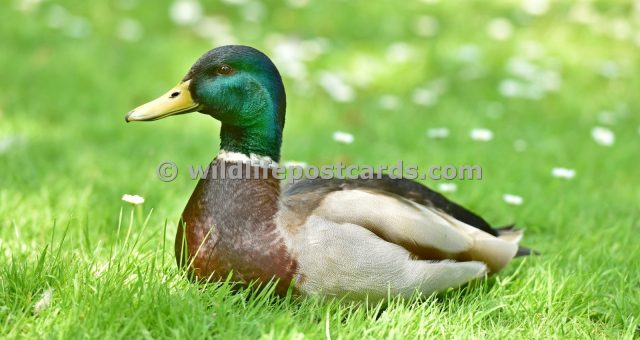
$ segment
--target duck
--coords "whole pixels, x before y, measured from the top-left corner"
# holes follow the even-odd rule
[[[252,47],[240,45],[215,47],[200,57],[177,85],[161,96],[128,112],[125,122],[150,121],[197,111],[220,121],[220,147],[208,170],[218,175],[200,179],[186,205],[177,228],[175,249],[178,266],[186,270],[194,280],[206,282],[228,280],[243,285],[274,283],[276,293],[344,297],[355,299],[383,299],[390,296],[411,297],[414,293],[429,295],[485,278],[501,270],[516,257],[531,254],[530,249],[518,245],[524,232],[512,226],[494,228],[486,220],[417,181],[380,174],[374,177],[306,179],[286,184],[278,174],[286,107],[285,89],[279,71],[267,55]]]

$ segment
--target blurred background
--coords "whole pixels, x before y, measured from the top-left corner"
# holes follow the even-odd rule
[[[66,337],[84,334],[109,338],[181,336],[284,337],[324,337],[330,330],[351,337],[400,337],[411,334],[477,334],[481,337],[585,337],[631,338],[638,335],[640,264],[640,182],[638,178],[640,129],[640,1],[554,1],[548,0],[466,1],[156,0],[0,0],[0,334],[27,337]],[[433,165],[480,165],[483,179],[424,182],[499,226],[515,222],[526,230],[523,244],[544,254],[516,261],[500,274],[474,288],[453,291],[445,304],[433,299],[421,306],[397,304],[383,312],[343,312],[342,307],[314,307],[313,302],[268,304],[220,289],[203,289],[182,279],[173,261],[173,241],[179,217],[196,183],[188,177],[188,165],[207,165],[218,151],[219,122],[197,113],[146,123],[124,123],[127,111],[164,93],[178,82],[196,59],[213,47],[231,43],[255,46],[270,56],[281,71],[289,99],[281,161],[319,165],[337,163],[377,165],[414,164],[424,170]],[[176,180],[167,184],[157,178],[156,167],[168,159],[181,169]],[[135,206],[121,200],[124,194],[141,195],[146,202]]]
[[[516,220],[530,228],[532,243],[561,233],[589,235],[585,223],[597,228],[636,216],[639,199],[637,162],[640,133],[639,103],[640,1],[405,1],[226,0],[222,1],[174,0],[122,0],[102,1],[4,0],[0,14],[0,170],[0,219],[5,248],[27,250],[45,240],[55,221],[69,223],[79,236],[87,228],[90,239],[110,241],[117,223],[124,193],[144,196],[143,214],[155,209],[150,221],[154,232],[168,220],[167,239],[173,239],[174,226],[195,184],[183,172],[174,183],[163,183],[156,178],[156,165],[169,159],[181,166],[207,164],[217,152],[219,123],[198,113],[150,123],[125,125],[124,116],[128,110],[159,95],[178,82],[198,57],[213,47],[226,44],[249,44],[271,56],[283,75],[289,99],[282,160],[320,165],[338,162],[366,164],[395,164],[400,160],[425,167],[436,164],[477,164],[483,167],[483,181],[428,182],[494,223],[503,225]],[[350,138],[334,138],[335,132],[345,132]]]

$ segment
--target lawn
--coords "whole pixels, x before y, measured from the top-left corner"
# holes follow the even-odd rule
[[[632,338],[640,336],[640,181],[638,177],[640,132],[640,2],[574,1],[386,1],[228,0],[220,2],[131,0],[96,1],[10,0],[0,4],[0,88],[0,338],[69,337],[372,338],[450,337],[461,338]],[[207,164],[217,153],[219,122],[196,113],[145,124],[124,124],[124,113],[175,85],[201,53],[228,42],[255,46],[271,56],[283,74],[289,98],[282,159],[313,164],[396,164],[399,160],[424,167],[441,164],[482,166],[483,180],[425,181],[498,226],[515,222],[526,230],[524,243],[543,255],[517,260],[495,277],[431,297],[369,305],[314,298],[275,297],[267,290],[234,290],[227,284],[196,285],[186,280],[174,263],[173,244],[177,221],[196,183],[183,174],[171,183],[158,180],[155,167],[167,159],[181,166]],[[353,143],[338,143],[331,138],[335,130],[353,134]],[[143,195],[145,204],[133,206],[121,200],[123,194]],[[473,129],[489,129],[490,141],[470,138]]]

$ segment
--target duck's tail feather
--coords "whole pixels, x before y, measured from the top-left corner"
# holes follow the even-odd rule
[[[516,228],[515,224],[511,224],[506,226],[500,227],[495,229],[498,233],[498,238],[512,243],[518,244],[521,240],[525,230]],[[519,246],[515,257],[534,255],[540,255],[540,253],[527,247]]]

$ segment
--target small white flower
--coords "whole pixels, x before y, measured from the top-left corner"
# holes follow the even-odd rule
[[[207,16],[199,20],[193,27],[195,33],[201,37],[209,39],[216,45],[225,45],[237,43],[237,39],[233,35],[231,25],[227,18],[219,16]]]
[[[563,168],[559,167],[554,167],[552,170],[552,176],[558,178],[568,179],[572,179],[575,175],[576,173],[574,169]]]
[[[600,65],[599,70],[598,70],[600,74],[601,75],[606,78],[611,79],[617,78],[619,75],[619,67],[618,65],[615,61],[609,60],[605,61],[603,61]]]
[[[528,146],[526,141],[522,139],[517,139],[519,140],[514,141],[513,145],[514,149],[518,152],[523,152],[527,147]]]
[[[457,185],[454,183],[442,183],[438,184],[438,190],[441,192],[455,192],[457,189]]]
[[[24,136],[18,135],[7,135],[9,136],[0,137],[0,154],[4,153],[8,151],[13,147],[20,144],[24,143]]]
[[[138,275],[136,274],[130,274],[124,281],[123,283],[126,285],[130,284],[138,280]]]
[[[479,60],[481,56],[481,52],[480,48],[476,45],[472,44],[466,44],[459,47],[457,51],[457,59],[463,62],[471,63]]]
[[[450,132],[448,128],[442,127],[440,128],[431,128],[427,130],[427,135],[429,138],[436,139],[442,139],[447,138],[450,134]]]
[[[202,8],[200,3],[196,0],[177,0],[171,5],[169,14],[172,21],[179,25],[190,25],[198,22],[202,16]]]
[[[123,201],[134,205],[138,205],[144,203],[144,198],[138,195],[133,195],[125,194],[121,197]]]
[[[545,14],[549,9],[549,0],[524,0],[522,3],[522,7],[524,11],[531,15],[539,16]]]
[[[222,2],[232,5],[238,5],[236,6],[244,5],[248,3],[248,0],[222,0]]]
[[[487,129],[480,128],[476,128],[471,130],[470,135],[471,139],[475,140],[476,141],[489,141],[493,139],[493,133],[491,130]]]
[[[415,54],[413,47],[407,43],[403,42],[397,42],[390,45],[387,50],[386,55],[387,59],[394,63],[402,63],[406,62],[412,58]]]
[[[503,197],[504,202],[511,205],[521,205],[523,202],[523,198],[520,196],[515,195],[511,194],[504,194]]]
[[[296,167],[306,168],[308,166],[306,162],[300,161],[291,160],[289,161],[285,161],[283,164],[283,166],[287,168]]]
[[[241,8],[243,18],[251,22],[260,22],[264,18],[266,10],[265,6],[261,2],[257,1],[251,1],[244,4]]]
[[[340,76],[334,73],[327,72],[323,72],[320,76],[319,83],[323,88],[335,101],[340,102],[350,102],[354,100],[355,96],[355,92],[352,87],[345,82]]]
[[[119,24],[117,30],[117,35],[120,39],[125,41],[134,42],[140,40],[143,34],[142,25],[137,21],[133,19],[123,19]]]
[[[52,288],[47,288],[42,294],[40,300],[37,301],[34,305],[34,314],[38,314],[51,305],[52,296],[53,290]]]
[[[27,12],[31,11],[35,9],[41,4],[43,0],[18,0],[16,4],[16,9],[21,10],[19,11]]]
[[[438,94],[434,91],[428,88],[418,88],[413,91],[412,96],[412,100],[415,104],[425,106],[432,106],[436,104],[438,100]]]
[[[50,28],[59,29],[63,27],[69,22],[70,16],[66,9],[59,5],[55,4],[51,6],[47,15],[47,23]]]
[[[383,108],[389,110],[397,109],[400,105],[400,101],[398,97],[393,95],[384,95],[380,97],[379,101],[379,105]]]
[[[103,273],[107,271],[109,267],[109,263],[107,262],[103,262],[105,263],[97,264],[97,263],[93,265],[92,270],[92,272],[95,277],[99,277],[102,276]]]
[[[64,33],[73,38],[79,39],[84,38],[90,35],[91,31],[91,26],[90,22],[86,19],[82,17],[71,17],[64,27]]]
[[[615,125],[617,119],[616,115],[612,112],[608,111],[602,111],[598,113],[597,118],[598,122],[602,124],[611,125]]]
[[[511,23],[508,19],[504,18],[495,18],[489,22],[487,28],[487,32],[492,39],[499,40],[507,40],[512,36],[513,32],[513,27]]]
[[[498,90],[502,96],[507,97],[518,97],[523,95],[524,89],[524,85],[520,82],[516,80],[512,79],[506,79],[501,81],[499,85]]]
[[[309,2],[309,0],[287,0],[287,4],[292,7],[297,8],[301,8],[307,6]]]
[[[619,40],[625,40],[629,39],[632,35],[634,31],[632,26],[630,22],[625,19],[620,18],[616,18],[611,21],[610,26],[611,33],[613,37]]]
[[[351,144],[354,140],[354,136],[352,134],[345,132],[339,131],[337,131],[333,133],[333,137],[334,141],[341,143],[347,144]]]
[[[439,28],[439,24],[437,20],[433,17],[424,15],[426,16],[421,16],[416,20],[415,27],[415,33],[420,36],[429,37],[433,36],[437,34]]]
[[[613,145],[615,141],[615,137],[614,132],[604,127],[594,127],[591,131],[591,135],[594,140],[597,144],[605,146],[609,146]]]

